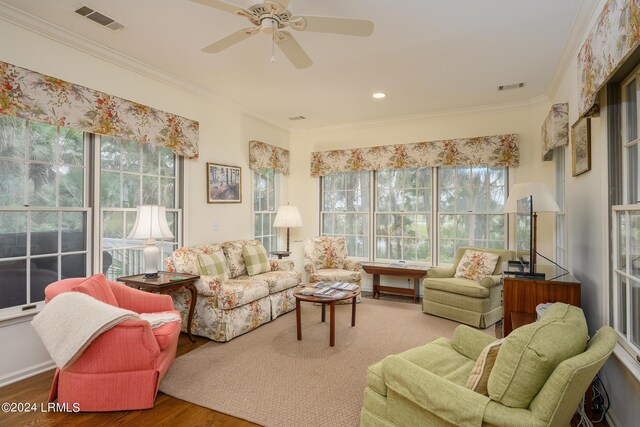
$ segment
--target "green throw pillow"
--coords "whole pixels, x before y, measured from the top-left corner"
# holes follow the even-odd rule
[[[242,250],[243,257],[248,275],[251,276],[267,272],[271,270],[266,250],[262,244],[258,245],[245,245]]]
[[[541,320],[514,330],[503,342],[488,381],[488,394],[491,399],[509,407],[518,408],[527,408],[559,364],[565,360],[582,353],[586,348],[588,337],[587,325],[581,309],[565,304],[555,303],[550,310],[550,315],[545,314]]]
[[[198,274],[206,276],[214,276],[218,277],[223,281],[227,281],[229,277],[229,269],[227,265],[226,260],[221,250],[213,253],[202,253],[197,255],[197,262]]]

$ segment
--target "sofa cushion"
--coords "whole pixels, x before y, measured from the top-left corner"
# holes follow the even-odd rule
[[[509,407],[527,408],[555,369],[562,361],[582,353],[586,348],[588,336],[586,322],[581,309],[565,304],[555,303],[547,318],[516,329],[506,338],[499,352],[488,382],[488,392],[491,399]]]
[[[245,245],[242,250],[243,259],[249,276],[254,276],[261,273],[269,272],[271,268],[266,250],[262,244],[257,245]]]
[[[173,343],[178,341],[174,338],[180,333],[181,326],[181,322],[170,322],[155,328],[152,328],[152,332],[159,346],[160,350],[165,350]]]
[[[310,274],[309,281],[313,283],[318,282],[326,281],[341,282],[361,282],[361,273],[355,271],[339,269],[324,269],[322,270],[318,270],[314,273]]]
[[[229,278],[229,269],[226,263],[226,259],[222,250],[210,253],[198,253],[196,257],[198,270],[198,274],[202,276],[210,276],[219,278],[223,281],[227,281]]]
[[[246,245],[261,245],[261,242],[257,240],[234,240],[224,242],[222,246],[230,272],[230,278],[233,279],[245,274],[246,276],[247,272],[243,256],[243,247]]]
[[[379,362],[369,366],[367,370],[367,386],[371,388],[381,395],[386,397],[387,393],[387,387],[383,377],[382,368],[382,364],[383,363]]]
[[[266,282],[251,278],[250,280],[237,279],[233,279],[221,284],[217,300],[218,309],[230,309],[244,305],[269,295],[269,288]]]
[[[472,280],[478,282],[482,280],[483,278],[492,274],[500,257],[496,254],[492,253],[467,249],[463,255],[457,267],[456,272],[454,275],[455,278],[463,278]]]
[[[316,270],[325,269],[343,269],[345,264],[345,260],[347,256],[347,251],[345,239],[341,237],[327,236],[322,236],[306,240],[305,246],[305,258],[311,261]]]
[[[490,296],[490,290],[486,287],[479,284],[479,283],[472,280],[461,278],[427,278],[423,280],[423,286],[427,289],[431,289],[478,298],[486,298]]]
[[[488,392],[487,387],[488,379],[495,363],[499,351],[504,339],[493,341],[484,348],[477,359],[467,383],[467,388],[468,388],[481,394],[488,396]]]
[[[266,273],[262,273],[254,276],[250,276],[246,275],[238,277],[238,279],[247,280],[257,280],[266,282],[268,285],[270,295],[284,290],[292,288],[298,285],[301,281],[299,273],[294,271],[271,271]]]
[[[515,252],[511,250],[505,249],[497,249],[484,247],[463,246],[456,248],[456,252],[454,257],[453,266],[457,267],[461,260],[466,250],[473,250],[500,255],[494,271],[490,274],[494,275],[498,275],[502,273],[502,268],[503,262],[509,260],[514,259]]]
[[[190,247],[182,247],[175,250],[165,261],[167,271],[185,273],[198,275],[197,254],[211,254],[221,251],[222,246],[218,244],[206,244]]]
[[[95,274],[73,287],[70,291],[79,292],[88,295],[100,301],[113,306],[120,307],[114,295],[106,278],[103,274]]]

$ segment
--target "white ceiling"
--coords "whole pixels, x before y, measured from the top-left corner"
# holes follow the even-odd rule
[[[251,26],[244,18],[186,0],[2,0],[7,4],[213,92],[279,125],[287,127],[317,127],[471,107],[525,101],[547,93],[559,64],[573,24],[581,9],[591,10],[596,0],[328,0],[292,0],[289,8],[293,14],[345,17],[372,20],[375,24],[374,34],[367,38],[291,31],[315,63],[310,68],[298,70],[276,49],[276,63],[271,63],[271,40],[261,33],[217,54],[205,54],[199,49],[234,31]],[[85,4],[127,25],[126,29],[114,33],[73,13],[79,4]],[[523,89],[498,93],[497,85],[527,82]],[[384,90],[388,95],[385,100],[373,100],[371,93]],[[293,122],[286,118],[303,114],[308,120]],[[227,0],[240,6],[247,6],[244,0]]]

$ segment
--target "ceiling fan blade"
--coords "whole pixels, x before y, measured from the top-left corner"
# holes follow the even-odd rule
[[[243,8],[236,5],[232,4],[219,0],[190,0],[193,2],[228,12],[236,15],[236,11],[243,10]]]
[[[374,25],[373,21],[346,18],[307,16],[294,16],[289,20],[291,29],[302,31],[330,33],[367,37],[373,33]]]
[[[312,61],[301,46],[289,32],[285,31],[279,31],[275,40],[276,43],[282,51],[296,68],[301,69],[306,68],[312,65]]]
[[[202,49],[203,52],[208,53],[217,53],[224,49],[229,47],[257,33],[259,31],[255,26],[250,28],[246,28],[235,32],[217,41]]]

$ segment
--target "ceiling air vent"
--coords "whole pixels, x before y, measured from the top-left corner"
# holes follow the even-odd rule
[[[498,90],[501,91],[516,89],[522,88],[525,86],[526,82],[521,82],[519,83],[510,84],[506,85],[502,85],[498,86]]]
[[[288,119],[292,121],[303,120],[307,119],[305,118],[307,117],[301,115],[299,116],[289,117]]]
[[[99,24],[104,27],[108,28],[115,31],[125,28],[125,25],[85,5],[83,5],[75,10],[75,13],[84,17],[94,22]]]

